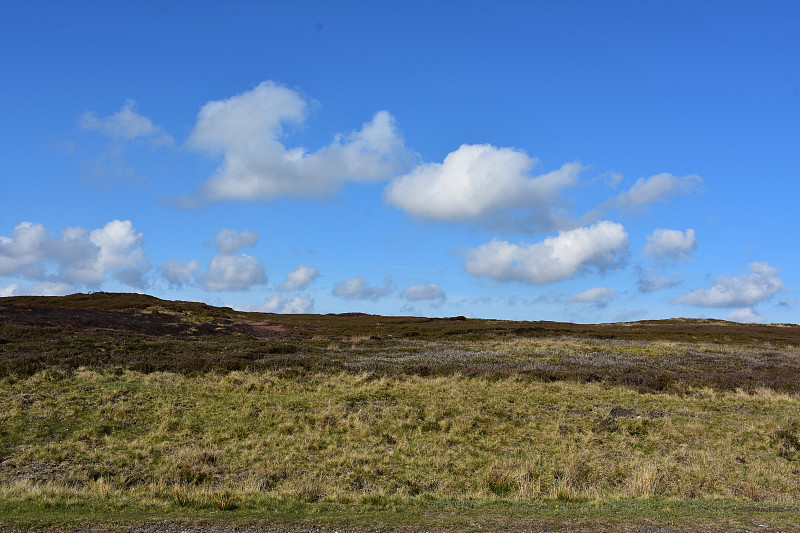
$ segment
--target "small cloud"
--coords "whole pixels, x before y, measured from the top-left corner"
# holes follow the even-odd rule
[[[393,290],[393,283],[390,277],[387,276],[383,287],[374,286],[370,286],[362,276],[357,276],[347,280],[336,283],[331,293],[335,296],[355,300],[377,300],[388,295]]]
[[[244,291],[256,285],[262,285],[267,283],[267,271],[263,264],[256,258],[245,254],[234,255],[219,253],[214,256],[209,264],[206,272],[199,276],[197,280],[200,286],[206,290],[213,291]]]
[[[613,289],[600,287],[596,287],[584,291],[573,296],[569,300],[570,302],[587,303],[592,303],[599,307],[604,307],[608,305],[608,302],[616,296],[616,291]]]
[[[763,323],[764,319],[752,308],[742,308],[740,309],[736,309],[729,313],[726,317],[728,320],[745,323]]]
[[[464,267],[470,274],[490,277],[497,281],[519,281],[531,284],[543,284],[568,279],[591,267],[601,270],[617,266],[620,262],[620,256],[628,247],[628,235],[621,224],[603,220],[593,225],[559,233],[557,237],[550,237],[539,243],[518,245],[503,241],[494,240],[475,249],[467,249],[464,253],[468,258],[464,263]]]
[[[320,275],[319,270],[315,268],[303,265],[297,265],[295,270],[287,274],[284,282],[277,287],[277,290],[285,292],[303,290],[315,279]]]
[[[159,272],[167,281],[171,287],[180,288],[190,284],[190,278],[193,273],[201,269],[201,264],[195,260],[183,263],[173,258],[159,266]]]
[[[669,278],[661,275],[652,275],[643,271],[640,271],[640,275],[637,281],[637,287],[640,293],[649,293],[677,286],[681,283],[681,280],[673,278]]]
[[[766,263],[755,262],[747,264],[751,273],[734,277],[728,275],[718,276],[713,287],[704,289],[697,289],[672,300],[672,303],[683,304],[705,307],[751,307],[769,298],[784,287],[782,281],[777,277],[778,269],[771,267]]]
[[[258,233],[246,230],[241,232],[233,229],[222,228],[217,233],[206,245],[211,244],[220,252],[224,254],[231,254],[244,247],[254,248],[260,238]]]
[[[654,232],[646,237],[647,241],[644,250],[644,255],[650,256],[660,263],[665,263],[669,261],[677,262],[689,259],[689,254],[697,249],[698,245],[694,229],[687,229],[684,233],[678,230],[662,229],[656,229]]]
[[[604,202],[594,209],[590,211],[583,217],[584,221],[591,221],[596,220],[611,210],[620,209],[627,211],[632,211],[656,203],[666,202],[671,196],[692,194],[703,190],[703,179],[694,174],[681,177],[666,173],[662,173],[646,178],[639,178],[630,189],[621,193],[616,197]]]
[[[142,138],[155,145],[169,146],[174,144],[174,140],[160,127],[155,125],[147,118],[136,112],[136,101],[128,99],[120,111],[104,118],[98,118],[94,112],[86,112],[79,118],[79,125],[82,129],[96,131],[112,138],[127,140]]]
[[[240,231],[224,228],[217,232],[213,238],[206,242],[203,246],[212,246],[218,250],[209,263],[205,272],[196,274],[201,268],[198,261],[192,260],[186,263],[171,259],[160,266],[159,271],[172,287],[179,288],[185,285],[193,285],[209,291],[243,291],[257,285],[267,284],[267,269],[258,258],[243,253],[237,254],[233,253],[244,247],[254,247],[259,239],[259,234],[251,231]]]
[[[473,305],[478,305],[487,306],[495,304],[495,301],[492,297],[480,297],[466,298],[459,300],[457,303],[458,306]]]
[[[314,305],[314,300],[310,298],[305,298],[297,296],[290,298],[277,294],[267,298],[261,305],[249,305],[239,309],[244,311],[273,313],[284,314],[306,314],[313,313]]]
[[[696,175],[691,175],[680,177],[667,173],[663,173],[647,178],[639,178],[629,190],[620,194],[613,202],[614,207],[626,209],[632,209],[637,207],[664,201],[672,196],[690,194],[702,190],[703,179]]]
[[[507,297],[501,298],[498,303],[502,303],[506,305],[513,306],[519,305],[528,306],[544,303],[557,303],[562,301],[562,296],[557,294],[541,294],[535,298],[524,298],[514,295]]]
[[[446,296],[444,292],[437,284],[427,282],[420,285],[413,285],[406,287],[403,291],[403,296],[410,301],[437,300],[441,302],[445,300]]]

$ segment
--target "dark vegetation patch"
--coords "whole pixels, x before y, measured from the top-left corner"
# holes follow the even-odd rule
[[[93,293],[56,297],[0,297],[0,375],[29,375],[47,369],[67,371],[81,367],[100,369],[129,369],[143,372],[170,371],[185,374],[242,370],[281,369],[295,373],[326,371],[366,372],[385,375],[414,374],[423,376],[459,374],[502,378],[513,375],[531,379],[552,380],[600,381],[648,392],[680,389],[686,386],[709,386],[725,389],[768,387],[791,392],[800,391],[800,328],[796,325],[753,325],[714,320],[679,319],[590,325],[540,321],[534,322],[470,319],[461,316],[444,318],[391,317],[354,313],[331,315],[285,315],[240,312],[196,302],[169,301],[138,294]],[[549,339],[564,343],[576,341],[576,351],[552,357],[522,353],[510,358],[504,351],[503,343]],[[645,356],[636,354],[660,343],[680,343]],[[594,346],[590,352],[580,342]]]

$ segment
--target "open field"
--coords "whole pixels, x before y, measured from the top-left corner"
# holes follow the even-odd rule
[[[193,303],[160,301],[146,296],[96,294],[52,299],[10,298],[0,299],[0,525],[23,527],[98,525],[120,527],[166,520],[182,523],[406,527],[472,530],[667,527],[676,530],[727,528],[800,531],[800,326],[762,326],[686,320],[591,326],[551,323],[363,316],[288,316],[240,313]]]

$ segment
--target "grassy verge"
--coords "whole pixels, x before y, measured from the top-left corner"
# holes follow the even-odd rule
[[[763,388],[749,392],[687,387],[669,392],[647,393],[609,383],[546,382],[517,376],[411,375],[343,372],[299,372],[286,369],[190,375],[125,371],[50,371],[0,378],[0,524],[37,526],[80,523],[131,524],[157,519],[350,525],[381,524],[493,529],[531,525],[587,525],[616,527],[655,524],[793,528],[800,513],[800,397]]]
[[[554,531],[575,528],[591,528],[605,531],[647,526],[669,527],[679,530],[703,529],[716,531],[738,529],[797,531],[800,509],[796,506],[745,503],[726,500],[705,500],[683,501],[659,498],[614,500],[605,502],[535,502],[451,500],[417,502],[406,500],[391,501],[384,505],[366,504],[362,505],[275,499],[263,496],[243,498],[234,510],[222,510],[206,507],[187,507],[162,503],[149,505],[141,500],[91,500],[52,496],[33,500],[0,502],[0,523],[15,527],[50,528],[54,527],[73,528],[88,525],[124,530],[134,525],[145,526],[150,523],[191,525],[210,524],[233,526],[318,526],[336,528],[411,528],[444,530],[492,531],[536,529]]]

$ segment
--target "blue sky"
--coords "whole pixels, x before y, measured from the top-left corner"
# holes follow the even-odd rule
[[[359,2],[46,2],[0,1],[0,207],[0,296],[123,290],[270,312],[340,312],[602,322],[688,316],[762,322],[800,322],[798,230],[800,226],[800,2],[379,1]]]

